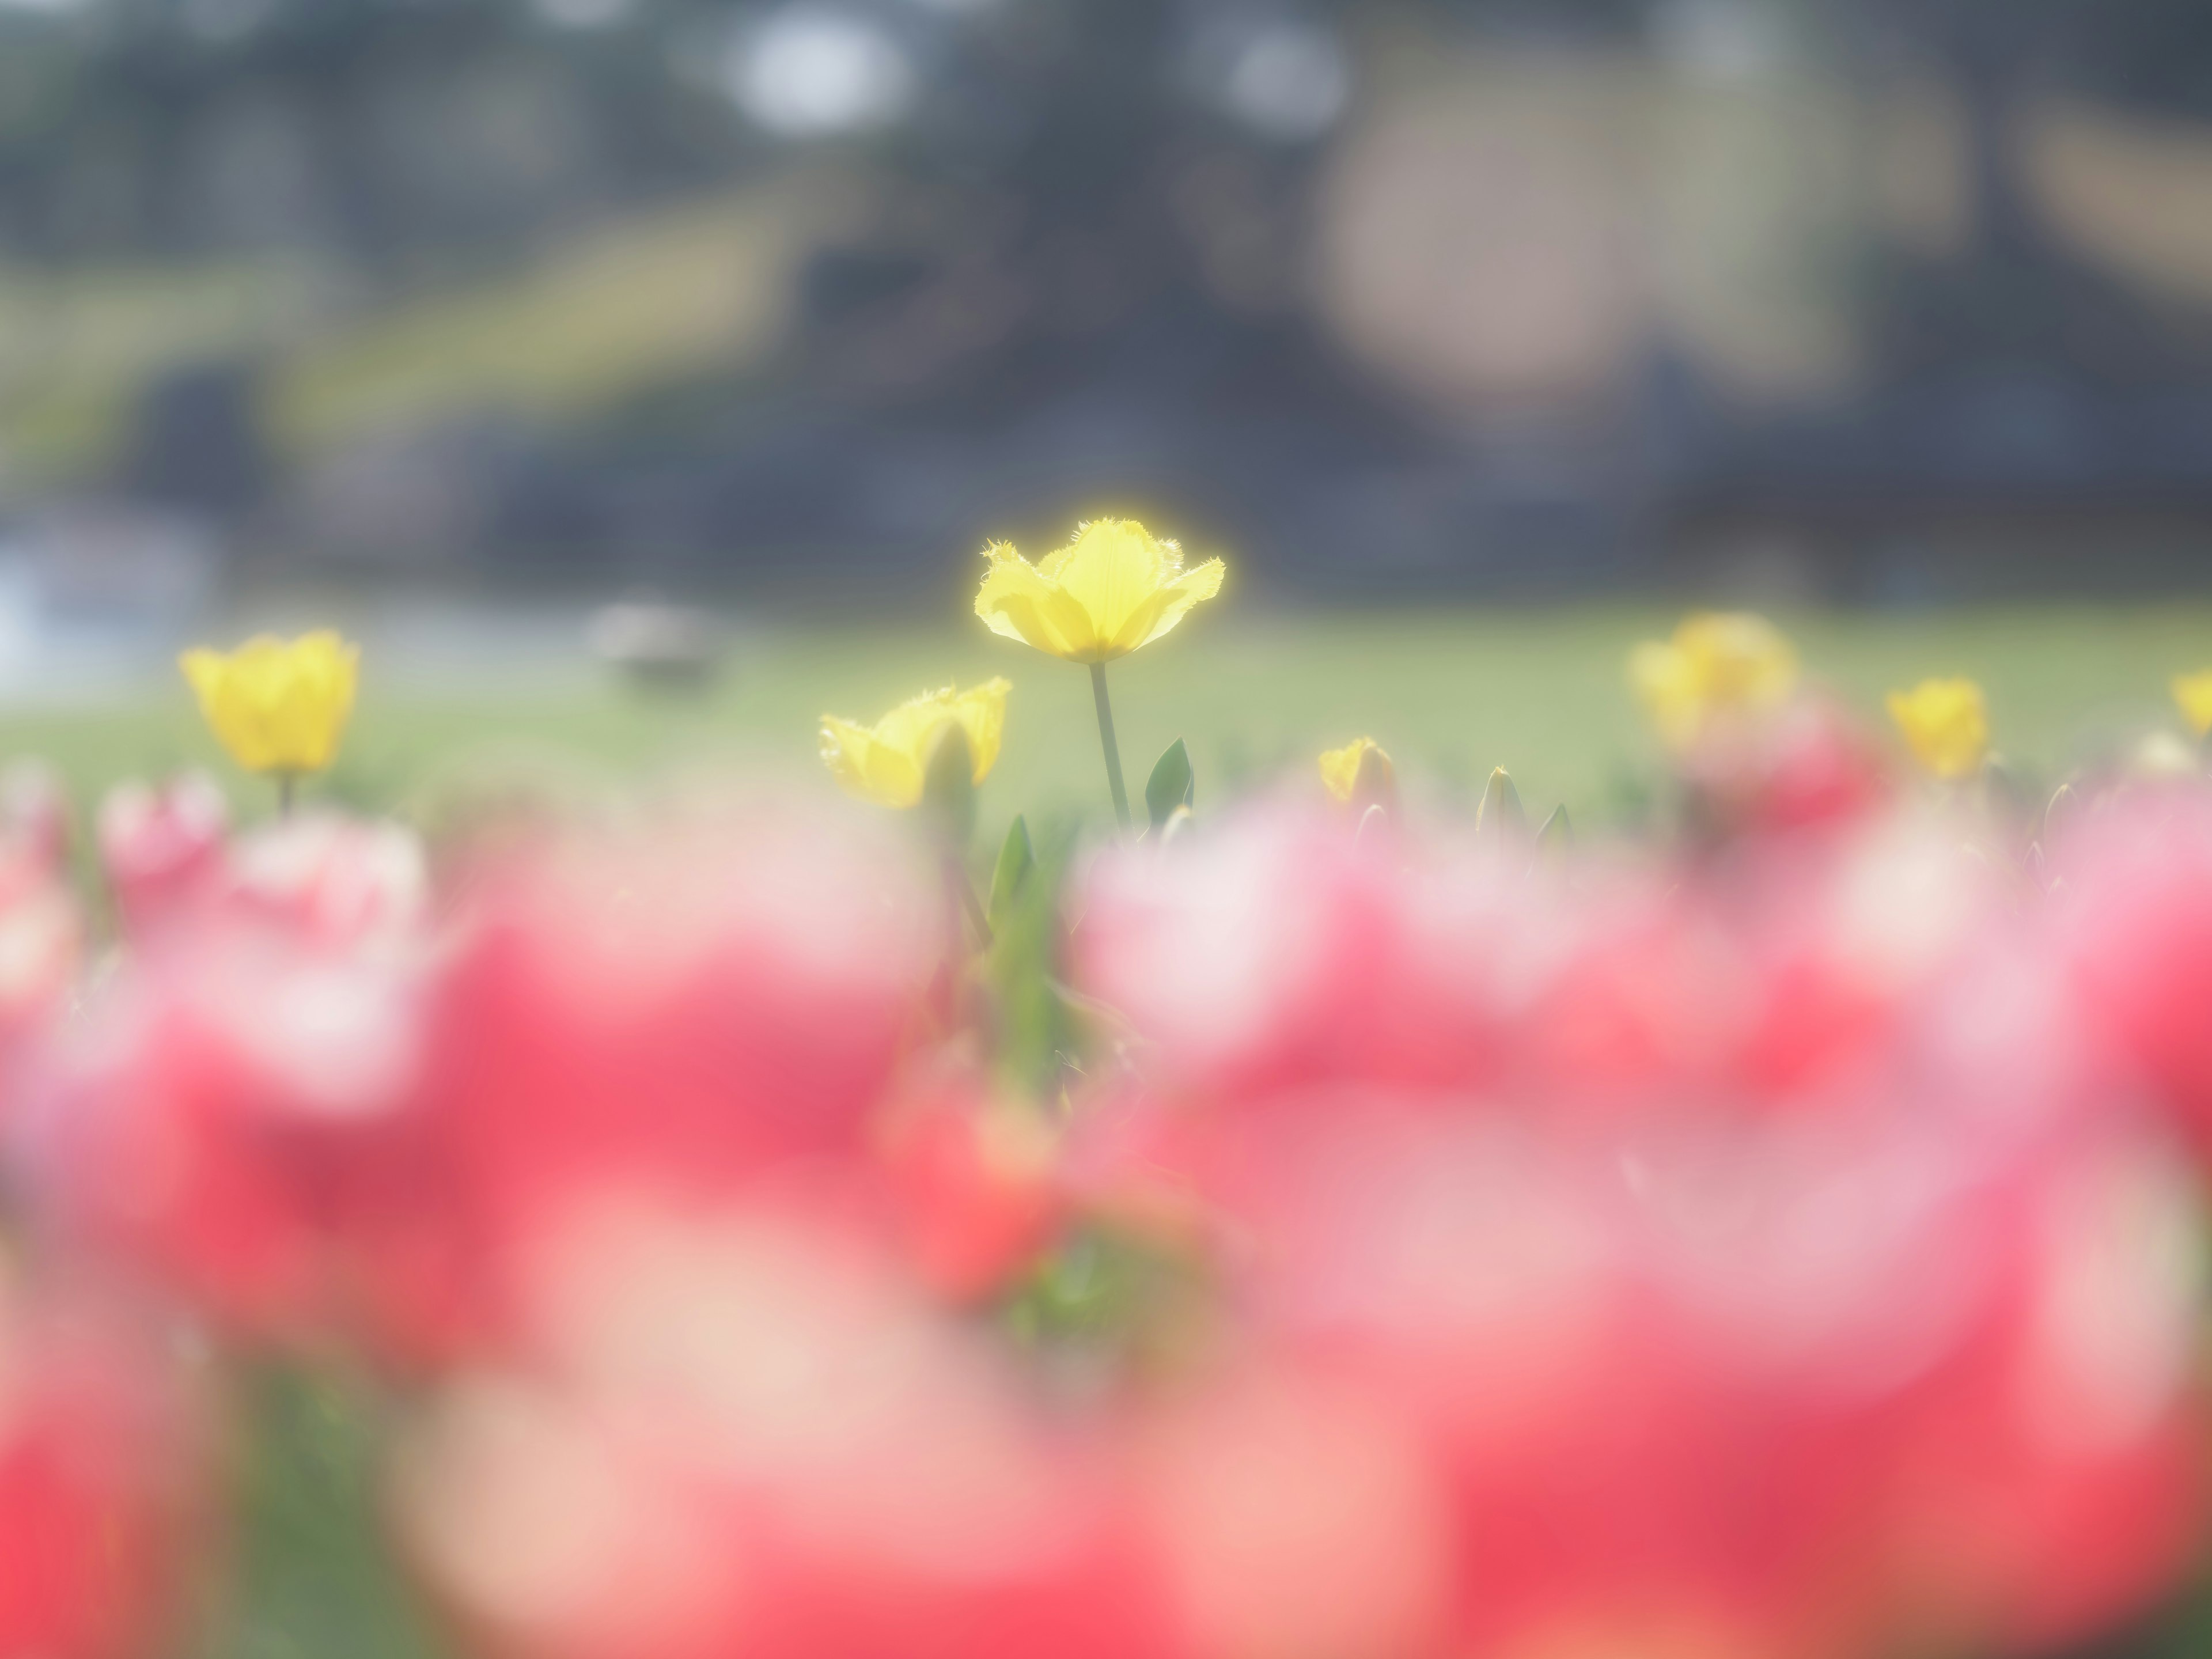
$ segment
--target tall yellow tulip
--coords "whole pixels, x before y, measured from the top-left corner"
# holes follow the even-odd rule
[[[326,769],[333,760],[355,704],[359,649],[331,629],[312,631],[289,641],[268,635],[256,636],[228,653],[204,648],[185,652],[179,662],[210,726],[234,761],[246,770],[276,775],[287,803],[297,777]]]
[[[1155,538],[1134,520],[1104,519],[1081,524],[1070,544],[1031,564],[1006,543],[992,543],[983,552],[990,566],[975,599],[975,613],[995,632],[1091,669],[1109,784],[1121,826],[1127,830],[1130,817],[1104,676],[1104,664],[1156,641],[1174,629],[1195,605],[1218,593],[1225,571],[1222,560],[1214,557],[1186,572],[1177,543]]]

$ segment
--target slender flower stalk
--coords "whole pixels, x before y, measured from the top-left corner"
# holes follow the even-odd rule
[[[1115,733],[1103,662],[1095,662],[1091,665],[1091,681],[1105,765],[1119,827],[1125,835],[1132,829],[1132,820]]]
[[[994,942],[994,935],[984,908],[975,890],[960,854],[948,849],[943,859],[944,879],[979,949],[988,949]]]

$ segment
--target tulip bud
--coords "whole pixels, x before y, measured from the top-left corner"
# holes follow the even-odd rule
[[[1194,775],[1184,740],[1179,738],[1163,753],[1149,777],[1145,791],[1151,830],[1157,835],[1164,830],[1170,817],[1178,809],[1188,811],[1194,801]]]
[[[1560,855],[1571,850],[1574,843],[1574,837],[1566,807],[1561,803],[1547,819],[1536,835],[1539,851],[1553,855]]]
[[[1528,836],[1528,817],[1513,781],[1502,766],[1492,771],[1478,811],[1476,830],[1478,836],[1488,840],[1520,842]]]

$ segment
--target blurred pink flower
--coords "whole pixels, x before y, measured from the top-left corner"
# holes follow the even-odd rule
[[[135,782],[118,786],[101,801],[95,834],[104,873],[126,933],[139,939],[206,896],[222,866],[229,824],[228,803],[217,785],[202,771],[182,773],[158,788]]]
[[[204,1430],[173,1360],[142,1330],[86,1297],[31,1294],[9,1281],[0,1260],[0,1653],[55,1659],[130,1659],[172,1650],[205,1533]]]
[[[1173,1220],[1167,1241],[1200,1249],[1228,1293],[1221,1317],[1260,1377],[1323,1376],[1413,1445],[1407,1462],[1443,1485],[1409,1510],[1453,1565],[1444,1612],[1416,1597],[1438,1652],[1514,1655],[1583,1640],[1788,1656],[1869,1653],[1901,1639],[2047,1644],[2087,1634],[2151,1599],[2187,1565],[2198,1518],[2195,1204],[2160,1128],[2099,1052],[2040,916],[2021,916],[1939,826],[1872,816],[1814,839],[1753,837],[1693,865],[1583,862],[1569,880],[1439,842],[1387,861],[1361,859],[1306,821],[1267,811],[1221,823],[1164,856],[1106,860],[1079,902],[1078,981],[1129,1020],[1126,1073],[1077,1133],[1076,1189],[1112,1225]],[[1184,1546],[1224,1553],[1180,1570],[1230,1575],[1222,1606],[1267,1607],[1254,1573],[1283,1497],[1248,1539],[1192,1528]],[[1284,1596],[1322,1592],[1286,1568]]]

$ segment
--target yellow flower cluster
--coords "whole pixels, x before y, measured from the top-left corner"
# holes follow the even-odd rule
[[[993,543],[984,550],[990,565],[975,602],[975,612],[993,631],[1063,659],[1092,665],[1095,679],[1105,665],[1170,632],[1194,605],[1218,592],[1224,568],[1217,557],[1186,572],[1177,544],[1155,538],[1136,521],[1109,519],[1080,525],[1072,543],[1032,565],[1007,544]],[[853,793],[881,805],[903,809],[921,803],[931,756],[946,727],[957,722],[966,733],[975,783],[985,780],[1000,750],[1009,683],[997,678],[963,694],[950,687],[901,703],[871,726],[826,714],[821,726],[821,755],[834,775]],[[1115,804],[1126,824],[1127,811],[1102,681],[1097,691]]]
[[[1127,811],[1102,666],[1162,637],[1222,586],[1224,562],[1213,557],[1186,571],[1179,547],[1133,520],[1103,519],[1080,525],[1072,542],[1032,565],[1007,544],[993,543],[974,610],[994,632],[1092,668],[1110,781],[1126,824]],[[357,687],[359,648],[327,629],[288,641],[262,635],[228,652],[195,648],[179,660],[210,728],[240,767],[289,781],[330,766],[351,716]],[[1788,636],[1754,612],[1706,612],[1687,615],[1668,639],[1642,641],[1629,656],[1629,679],[1662,740],[1678,750],[1693,745],[1715,721],[1775,710],[1792,698],[1799,680],[1798,654]],[[975,784],[988,777],[1000,750],[1010,684],[1000,677],[963,691],[949,685],[905,701],[870,725],[825,714],[820,726],[820,756],[835,777],[855,795],[892,808],[910,808],[922,801],[932,758],[945,732],[957,726],[965,739]],[[1946,781],[1972,777],[1989,761],[1991,736],[1986,696],[1972,678],[1935,677],[1887,696],[1886,707],[1906,746],[1926,771]],[[1328,794],[1342,804],[1384,804],[1395,795],[1391,757],[1369,736],[1320,755],[1319,773]],[[2174,677],[2169,689],[2185,724],[2200,739],[2212,734],[2212,667]]]

